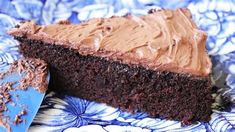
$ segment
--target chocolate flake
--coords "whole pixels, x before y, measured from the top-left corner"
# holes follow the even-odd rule
[[[25,113],[27,113],[25,109],[23,109],[20,113],[15,116],[14,124],[16,125],[23,122],[23,119],[21,117],[25,115],[27,114]]]
[[[8,119],[6,118],[2,118],[1,113],[0,116],[0,126],[3,126],[6,130],[7,132],[11,132],[11,130],[10,126],[8,122]]]
[[[21,59],[19,60],[14,62],[11,66],[7,72],[0,73],[0,79],[4,79],[4,77],[12,73],[17,72],[20,74],[22,79],[19,82],[19,86],[14,89],[11,87],[17,83],[18,82],[7,82],[0,84],[0,125],[2,126],[9,132],[11,131],[9,117],[4,115],[3,113],[9,110],[8,109],[6,105],[6,104],[10,102],[15,106],[16,106],[15,102],[12,100],[10,92],[18,90],[27,90],[27,88],[31,86],[33,87],[40,92],[45,92],[47,87],[47,83],[49,82],[45,81],[47,76],[47,64],[42,61],[38,59]],[[23,109],[16,115],[13,123],[16,125],[23,122],[24,121],[20,118],[23,116],[27,113],[25,109]],[[20,95],[16,95],[16,99],[18,99]]]
[[[23,120],[22,121],[21,116],[17,115],[15,117],[14,124],[16,125],[22,122]]]
[[[60,20],[57,24],[68,25],[72,23],[68,20]]]

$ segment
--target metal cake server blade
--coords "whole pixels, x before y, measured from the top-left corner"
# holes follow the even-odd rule
[[[10,91],[11,101],[6,104],[7,110],[3,112],[2,111],[3,116],[0,115],[0,118],[4,117],[6,119],[5,117],[8,117],[7,121],[8,123],[4,125],[0,124],[0,132],[5,132],[9,131],[16,132],[23,132],[27,131],[29,127],[37,113],[45,95],[45,93],[42,93],[32,87],[28,87],[27,90],[21,90],[16,88],[19,86],[19,81],[25,76],[20,73],[16,72],[14,72],[7,75],[3,78],[0,80],[0,84],[1,86],[4,84],[8,83],[15,82],[12,86],[13,91]],[[20,116],[20,119],[18,119],[19,122],[21,119],[21,122],[16,124],[17,116],[21,115]],[[47,77],[45,81],[49,82],[49,77],[50,79],[49,71]],[[8,125],[10,129],[5,127]],[[4,72],[2,71],[0,71],[0,72]],[[1,108],[1,103],[0,106]]]

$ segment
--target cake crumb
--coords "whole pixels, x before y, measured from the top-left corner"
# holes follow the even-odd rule
[[[57,22],[57,24],[66,25],[68,25],[72,23],[68,20],[59,20],[61,21]]]
[[[3,126],[6,130],[7,132],[11,132],[11,128],[6,118],[2,118],[1,114],[0,116],[0,126]]]
[[[22,110],[22,111],[18,113],[15,117],[14,124],[16,125],[23,122],[22,116],[26,115],[27,113],[25,109]]]

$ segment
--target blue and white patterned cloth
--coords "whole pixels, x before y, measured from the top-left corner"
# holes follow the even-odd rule
[[[156,1],[154,0],[40,0],[0,0],[0,69],[4,69],[8,64],[21,57],[17,50],[18,43],[11,37],[6,34],[6,30],[16,25],[19,21],[26,20],[33,20],[41,24],[48,24],[67,19],[75,23],[95,17],[109,17],[113,15],[123,15],[129,12],[138,15],[145,15],[149,9],[156,8],[167,8],[188,7],[193,14],[194,19],[199,26],[208,33],[207,48],[212,58],[213,64],[213,75],[212,79],[215,84],[220,87],[216,95],[212,95],[216,98],[216,102],[213,106],[213,112],[211,121],[206,123],[198,122],[192,125],[182,127],[180,122],[154,118],[150,118],[145,113],[131,114],[121,111],[117,108],[113,108],[105,105],[87,101],[82,99],[68,96],[62,96],[53,92],[47,94],[41,107],[29,131],[59,131],[63,131],[67,132],[74,131],[86,131],[103,132],[110,131],[119,132],[126,131],[137,132],[142,131],[146,132],[155,131],[217,131],[235,131],[235,0],[205,0],[201,1],[183,0],[173,0],[169,1],[161,0]],[[221,111],[220,103],[223,102],[220,97],[225,97],[231,104]]]

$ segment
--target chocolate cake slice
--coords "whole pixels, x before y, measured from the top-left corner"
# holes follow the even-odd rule
[[[68,94],[90,100],[108,104],[114,107],[119,107],[125,110],[146,112],[153,117],[160,117],[169,119],[180,120],[185,123],[189,123],[195,121],[207,121],[210,119],[212,99],[211,94],[211,83],[209,77],[211,70],[211,63],[206,50],[205,45],[207,35],[196,26],[192,19],[190,11],[186,9],[168,10],[162,9],[160,10],[151,10],[148,15],[138,17],[133,15],[128,15],[121,17],[116,16],[109,18],[92,19],[80,24],[74,24],[64,21],[55,24],[43,26],[38,25],[33,22],[24,22],[9,31],[20,43],[19,47],[21,52],[25,57],[38,58],[45,60],[50,65],[51,79],[51,89],[59,92]]]

